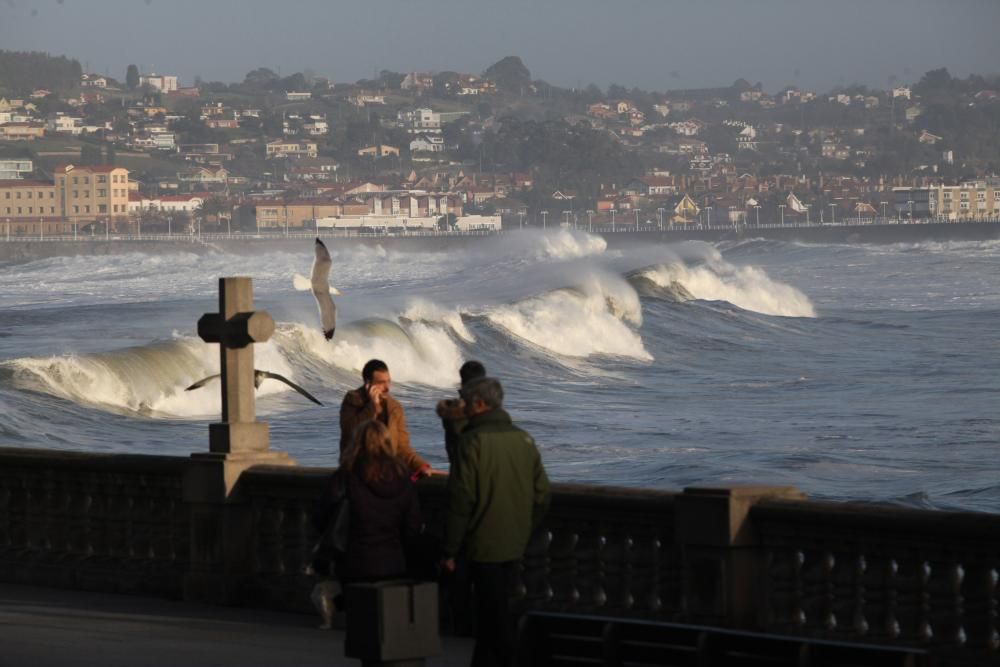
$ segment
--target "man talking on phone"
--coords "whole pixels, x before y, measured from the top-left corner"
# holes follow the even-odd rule
[[[430,465],[412,449],[402,406],[395,398],[390,395],[391,377],[386,363],[377,359],[372,359],[366,363],[362,370],[363,387],[347,392],[342,403],[340,413],[340,449],[341,453],[350,445],[357,427],[366,421],[373,420],[381,421],[388,428],[396,454],[407,466],[416,477],[431,474]]]

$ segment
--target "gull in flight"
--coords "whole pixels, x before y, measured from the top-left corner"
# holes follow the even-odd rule
[[[324,405],[307,391],[303,388],[280,374],[254,369],[254,384],[255,388],[259,388],[262,382],[266,379],[272,379],[280,381],[284,383],[311,401],[321,406]],[[221,374],[214,374],[196,382],[185,389],[185,391],[189,391],[203,387],[209,382],[213,380],[221,377]]]
[[[311,289],[318,306],[323,333],[326,340],[331,340],[334,334],[336,326],[336,306],[331,296],[331,288],[329,282],[329,278],[332,262],[331,257],[324,243],[317,237],[315,244],[315,256],[311,273]],[[339,291],[334,290],[338,295]]]

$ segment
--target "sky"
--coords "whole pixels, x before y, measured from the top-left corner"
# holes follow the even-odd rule
[[[773,92],[787,85],[823,92],[839,85],[861,84],[887,89],[890,80],[912,84],[926,71],[946,66],[954,76],[1000,73],[1000,0],[498,0],[69,0],[0,0],[0,49],[45,51],[78,59],[87,70],[124,80],[127,65],[134,62],[143,73],[178,74],[182,85],[191,85],[195,77],[235,83],[256,67],[268,67],[285,75],[309,69],[336,82],[352,82],[385,69],[396,71],[454,71],[478,73],[506,55],[519,55],[535,77],[563,87],[616,84],[653,90],[725,86],[742,77]]]

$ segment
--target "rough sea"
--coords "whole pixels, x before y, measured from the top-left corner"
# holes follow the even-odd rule
[[[387,361],[417,449],[439,468],[447,467],[435,401],[455,395],[459,365],[476,357],[505,384],[507,410],[537,439],[551,477],[559,481],[677,490],[686,486],[752,482],[794,485],[817,499],[885,501],[923,507],[1000,512],[1000,241],[877,245],[812,245],[761,240],[716,244],[697,242],[609,248],[601,237],[563,231],[510,235],[446,252],[409,251],[329,243],[334,262],[331,281],[340,291],[336,337],[324,341],[311,293],[297,289],[311,269],[312,239],[249,256],[217,252],[75,256],[0,265],[0,446],[178,455],[207,450],[208,422],[219,420],[219,384],[186,393],[186,385],[218,371],[218,349],[197,339],[196,320],[218,308],[217,278],[239,274],[253,277],[256,308],[269,310],[278,324],[272,340],[257,347],[257,368],[285,374],[326,404],[319,408],[278,382],[265,381],[258,390],[258,417],[270,423],[272,448],[287,451],[302,465],[336,465],[339,403],[345,391],[360,384],[360,367],[372,356]]]

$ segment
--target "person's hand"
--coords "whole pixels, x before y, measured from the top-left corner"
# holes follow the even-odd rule
[[[373,406],[375,416],[379,415],[382,409],[381,400],[382,391],[380,386],[374,385],[369,385],[367,388],[369,398]]]
[[[410,478],[411,482],[415,482],[424,477],[428,477],[435,473],[435,472],[428,463],[412,473]]]
[[[456,563],[454,558],[448,558],[442,561],[442,567],[446,572],[450,573],[454,573],[456,569]]]

